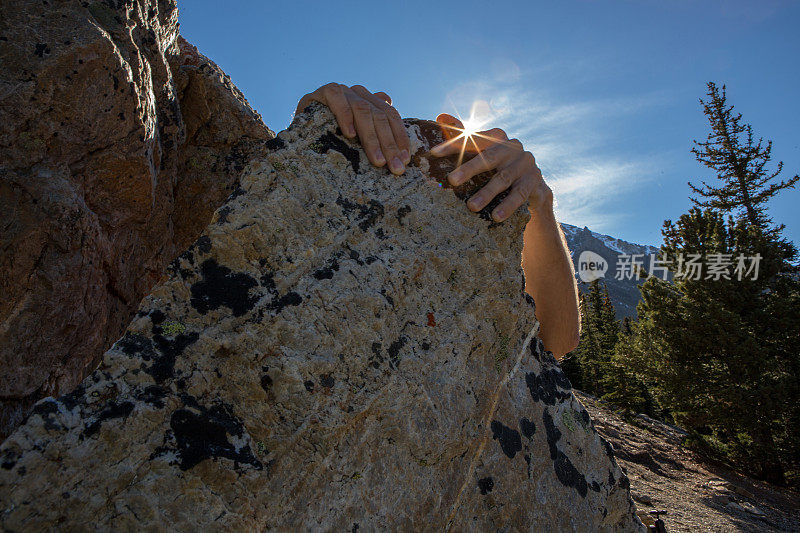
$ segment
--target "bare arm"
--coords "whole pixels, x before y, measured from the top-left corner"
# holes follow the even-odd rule
[[[578,305],[577,288],[572,262],[560,226],[557,222],[553,210],[552,194],[537,211],[532,211],[532,216],[524,231],[522,261],[526,282],[525,291],[534,298],[536,305],[536,315],[540,323],[540,336],[545,346],[558,359],[577,347],[580,333],[580,317]]]
[[[533,156],[518,139],[509,139],[503,130],[497,128],[473,134],[468,139],[461,135],[452,135],[444,128],[446,142],[430,150],[433,155],[441,156],[462,151],[479,152],[481,157],[472,158],[449,174],[448,179],[453,185],[458,185],[485,171],[496,170],[495,176],[468,200],[467,206],[474,211],[482,209],[499,193],[508,190],[507,196],[492,212],[492,217],[499,222],[508,218],[514,211],[527,202],[532,218],[525,227],[522,263],[526,281],[525,289],[536,301],[536,316],[540,323],[540,336],[546,348],[559,359],[578,346],[580,325],[577,290],[572,263],[562,232],[553,212],[553,193],[545,182]],[[436,120],[447,127],[463,130],[463,124],[453,116],[442,114]]]

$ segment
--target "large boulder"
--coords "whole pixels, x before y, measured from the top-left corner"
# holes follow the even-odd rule
[[[523,292],[522,233],[529,216],[523,209],[502,224],[492,223],[487,210],[474,215],[463,204],[475,184],[449,189],[444,178],[453,161],[427,158],[427,149],[442,138],[434,122],[406,121],[416,155],[402,177],[371,166],[359,146],[339,135],[331,112],[315,103],[269,144],[271,153],[253,162],[203,235],[171,264],[169,277],[146,297],[125,335],[106,353],[102,365],[70,395],[39,401],[29,419],[0,448],[0,528],[11,530],[73,529],[142,530],[447,530],[610,531],[639,529],[627,481],[553,357],[538,339],[533,300]]]
[[[96,366],[105,350],[121,335],[144,295],[163,274],[167,264],[199,235],[213,213],[236,186],[238,176],[253,151],[274,136],[218,67],[179,39],[175,0],[51,2],[13,0],[0,3],[0,285],[0,440],[18,424],[37,399],[70,391]]]

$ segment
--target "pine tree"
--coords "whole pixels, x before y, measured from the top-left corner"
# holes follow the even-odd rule
[[[561,364],[574,386],[590,394],[600,396],[605,392],[603,379],[612,355],[619,335],[619,323],[616,319],[615,312],[604,283],[599,279],[590,283],[588,290],[580,295],[581,325],[581,338],[578,348]]]
[[[800,385],[797,378],[800,364],[800,284],[791,264],[796,252],[792,246],[742,219],[737,221],[712,210],[693,209],[674,224],[668,221],[664,224],[662,253],[673,263],[675,277],[671,283],[652,276],[641,286],[642,299],[638,307],[639,321],[635,324],[630,362],[631,368],[650,383],[659,403],[670,409],[676,421],[699,434],[709,435],[707,440],[731,459],[749,467],[761,477],[782,484],[786,468],[797,464],[800,427],[796,423],[800,414]],[[689,253],[707,258],[715,254],[751,257],[760,256],[758,276],[711,278],[704,271],[698,279],[679,275],[677,267]]]
[[[742,114],[734,112],[734,107],[727,104],[726,88],[724,84],[721,90],[712,82],[708,82],[707,100],[699,99],[712,129],[705,142],[694,141],[695,146],[692,151],[699,162],[713,170],[723,185],[718,188],[703,182],[699,188],[689,182],[689,187],[698,197],[689,197],[697,207],[708,207],[728,212],[738,212],[752,225],[764,227],[770,222],[765,213],[765,203],[781,190],[794,187],[800,177],[796,175],[786,180],[774,181],[783,170],[783,163],[779,162],[775,171],[770,171],[766,168],[771,159],[772,141],[755,140],[751,125],[742,123]]]
[[[800,315],[800,276],[794,264],[798,250],[780,235],[783,226],[772,227],[764,204],[780,191],[794,186],[799,176],[775,182],[783,167],[780,162],[774,172],[766,169],[771,157],[772,142],[754,141],[752,129],[727,103],[725,90],[708,83],[708,101],[701,101],[711,129],[706,142],[696,143],[693,151],[698,162],[714,170],[723,186],[691,186],[696,206],[674,223],[664,222],[662,254],[672,262],[673,281],[667,282],[652,276],[641,287],[642,298],[631,338],[630,368],[648,382],[659,403],[669,410],[675,419],[726,456],[768,481],[783,483],[786,470],[800,467]],[[711,257],[738,266],[737,257],[759,259],[757,274],[710,276],[708,271],[688,276],[686,258],[693,254],[707,262]]]

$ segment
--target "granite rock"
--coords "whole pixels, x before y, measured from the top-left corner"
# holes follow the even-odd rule
[[[530,215],[523,208],[500,225],[464,207],[471,185],[452,190],[443,179],[453,161],[428,159],[427,149],[441,138],[435,123],[406,120],[416,154],[402,177],[371,166],[357,143],[342,138],[328,109],[314,103],[268,145],[271,152],[250,162],[239,184],[199,238],[169,266],[169,276],[146,297],[127,331],[105,355],[101,366],[68,395],[39,401],[27,421],[0,448],[0,528],[10,530],[72,529],[155,530],[441,530],[614,531],[641,530],[625,477],[554,359],[538,339],[533,300],[523,292],[522,231]]]
[[[141,299],[162,276],[168,263],[196,239],[214,212],[235,187],[240,173],[252,152],[273,136],[222,71],[179,37],[175,0],[97,1],[78,2],[17,0],[0,3],[0,292],[0,440],[18,425],[37,399],[71,390],[98,364],[104,352],[123,333]]]

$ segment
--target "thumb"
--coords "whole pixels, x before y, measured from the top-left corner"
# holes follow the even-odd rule
[[[463,123],[458,118],[446,113],[442,113],[437,116],[436,121],[438,123],[442,126],[442,130],[445,140],[448,141],[460,135],[464,128]]]

